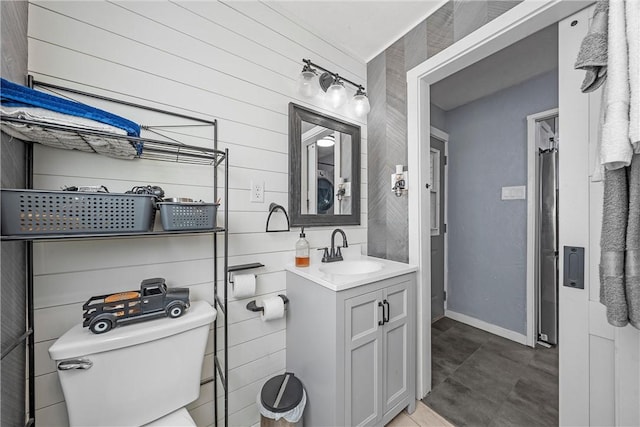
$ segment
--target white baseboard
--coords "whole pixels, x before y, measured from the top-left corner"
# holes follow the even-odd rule
[[[460,322],[483,330],[493,334],[513,341],[523,345],[527,345],[527,336],[489,323],[470,316],[449,310],[445,310],[445,316]]]

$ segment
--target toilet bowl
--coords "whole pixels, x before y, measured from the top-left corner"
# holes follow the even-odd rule
[[[200,389],[201,369],[211,322],[215,319],[216,310],[204,301],[195,301],[183,316],[175,319],[165,318],[119,327],[103,334],[97,335],[78,324],[61,336],[49,349],[50,356],[56,363],[71,426],[113,426],[117,425],[136,426],[194,426],[195,424],[184,407],[198,398]]]

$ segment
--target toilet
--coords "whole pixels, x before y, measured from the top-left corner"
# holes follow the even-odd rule
[[[78,324],[61,336],[49,349],[50,356],[56,363],[71,426],[196,426],[185,407],[199,397],[201,372],[210,325],[216,317],[216,310],[204,301],[194,301],[182,317],[173,319],[169,317],[118,327],[106,333],[97,335]]]

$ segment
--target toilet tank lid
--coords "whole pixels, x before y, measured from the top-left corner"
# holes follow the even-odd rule
[[[216,317],[216,311],[207,301],[194,301],[181,317],[174,319],[168,317],[127,325],[121,325],[104,334],[94,334],[87,328],[83,328],[81,323],[77,324],[60,337],[49,349],[50,357],[55,361],[86,356],[92,354],[113,350],[156,340],[210,324]]]

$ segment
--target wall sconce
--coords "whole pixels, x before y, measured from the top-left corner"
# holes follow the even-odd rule
[[[338,182],[336,194],[338,201],[342,201],[345,197],[351,197],[351,183],[346,181],[345,178],[339,177]]]
[[[350,103],[350,107],[356,116],[362,118],[366,116],[370,110],[370,104],[364,87],[334,73],[314,63],[309,59],[303,59],[304,65],[301,73],[298,78],[298,91],[303,97],[310,98],[314,97],[323,91],[324,101],[326,105],[332,108],[337,109],[341,108],[346,102],[348,98],[345,83],[348,83],[356,89],[355,94]],[[316,69],[322,70],[324,72],[319,75]]]
[[[394,193],[397,197],[401,197],[408,189],[408,183],[407,185],[408,180],[407,173],[409,172],[402,170],[404,169],[403,165],[396,165],[396,172],[391,175],[391,188]]]

